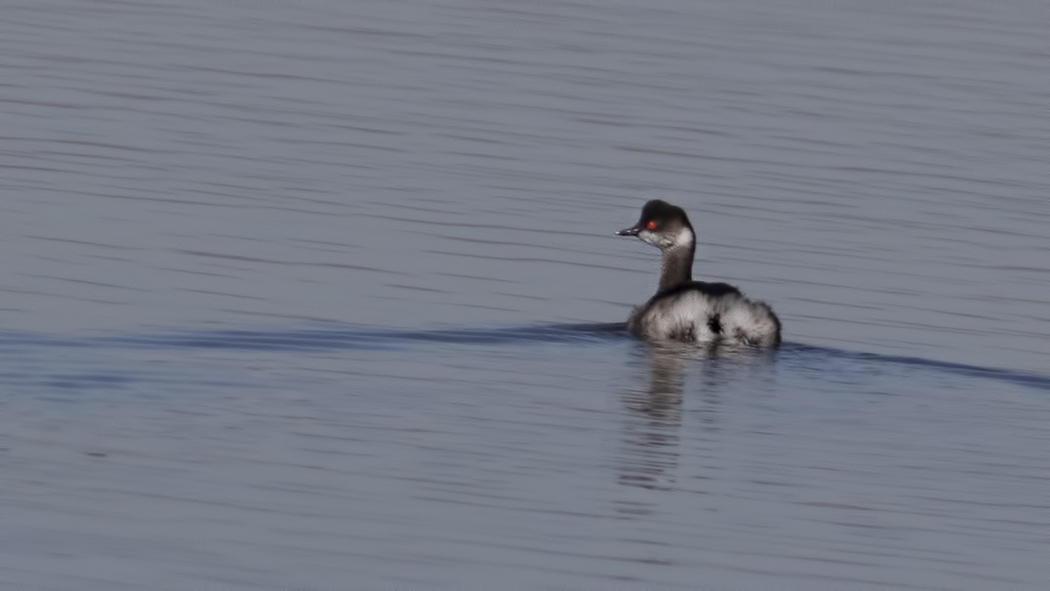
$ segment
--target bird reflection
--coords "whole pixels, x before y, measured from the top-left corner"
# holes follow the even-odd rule
[[[639,343],[639,356],[635,364],[648,369],[648,387],[628,390],[622,398],[627,411],[619,478],[621,484],[655,490],[667,490],[674,487],[679,463],[683,397],[687,374],[697,368],[700,373],[699,388],[690,388],[690,396],[695,390],[702,403],[699,413],[702,428],[709,432],[717,430],[717,407],[726,385],[745,368],[753,368],[755,363],[766,364],[773,354],[748,350],[698,349],[694,346],[663,344],[657,345]],[[625,513],[645,513],[647,508],[636,503],[620,508]]]
[[[621,484],[656,489],[667,489],[672,485],[678,462],[678,428],[681,423],[681,406],[684,377],[683,366],[685,359],[671,351],[662,351],[652,348],[647,351],[650,371],[648,388],[644,390],[631,390],[624,394],[624,405],[631,415],[625,427],[622,463],[619,480]]]

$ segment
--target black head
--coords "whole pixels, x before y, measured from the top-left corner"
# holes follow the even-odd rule
[[[651,200],[645,204],[638,222],[633,226],[617,232],[619,236],[636,236],[648,243],[663,249],[694,244],[695,239],[692,227],[684,210],[661,200]]]

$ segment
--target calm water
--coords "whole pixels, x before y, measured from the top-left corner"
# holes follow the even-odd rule
[[[658,2],[644,8],[615,3],[334,2],[55,2],[6,2],[0,34],[0,587],[16,589],[169,589],[487,588],[1040,588],[1050,576],[1050,240],[1050,56],[1044,3],[802,3]],[[657,252],[637,241],[613,237],[653,195],[685,206],[701,236],[696,276],[730,281],[775,305],[788,343],[777,353],[705,358],[637,343],[617,324],[656,287]]]

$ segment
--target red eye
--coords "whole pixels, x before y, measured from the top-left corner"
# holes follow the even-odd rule
[[[656,229],[657,225],[658,224],[654,221],[649,221],[647,224],[647,229],[651,231]]]

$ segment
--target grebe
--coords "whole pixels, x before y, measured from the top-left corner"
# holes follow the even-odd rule
[[[684,210],[661,200],[651,200],[644,205],[639,221],[633,226],[615,233],[621,236],[634,236],[662,250],[662,267],[658,291],[647,303],[634,309],[628,320],[628,330],[639,338],[655,341],[674,340],[709,345],[776,347],[781,343],[781,323],[771,308],[766,302],[747,299],[734,285],[693,281],[691,271],[695,250],[695,233]]]

